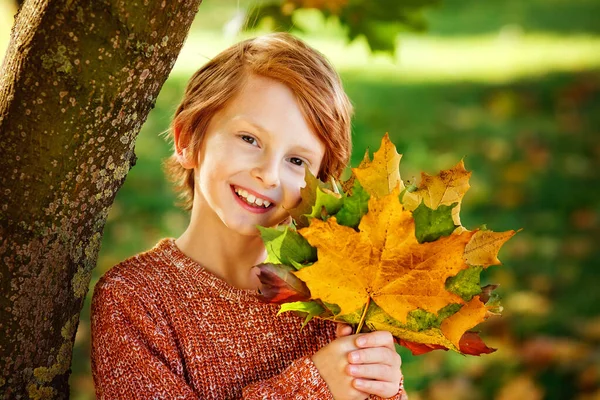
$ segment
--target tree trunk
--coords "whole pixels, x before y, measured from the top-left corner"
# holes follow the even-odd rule
[[[135,160],[134,147],[135,139],[178,55],[201,0],[27,0],[19,11],[0,73],[0,317],[0,398],[68,398],[71,355],[80,313],[96,261],[105,221],[114,198]]]

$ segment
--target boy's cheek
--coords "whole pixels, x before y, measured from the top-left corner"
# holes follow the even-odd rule
[[[299,188],[293,192],[291,198],[292,200],[289,202],[292,203],[292,204],[290,208],[293,208],[298,206],[302,200],[301,195],[300,188]]]

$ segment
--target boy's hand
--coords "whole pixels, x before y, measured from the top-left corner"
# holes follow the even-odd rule
[[[390,398],[398,393],[402,378],[401,368],[401,359],[395,349],[393,337],[388,331],[379,331],[366,334],[354,335],[357,336],[355,343],[360,349],[351,352],[348,356],[348,361],[352,364],[347,367],[347,372],[354,377],[353,386],[358,389],[366,393],[376,395],[383,398]]]
[[[319,372],[328,385],[333,397],[337,400],[364,400],[371,394],[386,398],[391,397],[397,393],[399,389],[401,377],[400,365],[401,361],[395,350],[392,336],[389,332],[381,331],[364,334],[348,335],[348,326],[339,325],[336,331],[337,338],[314,354],[312,359]]]
[[[335,335],[337,339],[338,338],[351,335],[353,332],[353,330],[351,326],[347,324],[341,323],[337,323]]]

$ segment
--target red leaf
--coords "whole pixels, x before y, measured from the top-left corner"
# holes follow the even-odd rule
[[[260,271],[257,275],[261,283],[258,298],[263,301],[270,303],[281,304],[289,302],[302,301],[308,301],[310,298],[310,292],[304,282],[291,273],[294,268],[279,264],[260,264],[255,267]]]
[[[413,355],[419,355],[424,354],[437,349],[448,350],[448,349],[440,345],[430,344],[424,344],[407,341],[402,339],[398,339],[398,344],[405,347],[409,349]]]
[[[491,348],[486,345],[476,332],[468,331],[464,333],[459,342],[459,349],[462,354],[478,356],[482,354],[488,354],[496,351],[496,349]],[[409,349],[413,355],[421,355],[437,349],[447,351],[448,349],[441,345],[429,344],[424,344],[412,342],[401,339],[397,339],[397,343]]]
[[[479,336],[477,332],[468,331],[464,333],[459,342],[460,352],[467,355],[474,355],[478,356],[482,354],[488,354],[496,351],[496,349],[488,347]]]

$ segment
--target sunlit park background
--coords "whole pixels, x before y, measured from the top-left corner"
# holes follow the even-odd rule
[[[363,37],[348,44],[343,28],[333,19],[325,20],[317,10],[296,13],[293,21],[305,31],[298,35],[325,54],[339,71],[355,107],[353,167],[357,165],[367,147],[375,151],[383,134],[387,131],[403,156],[401,167],[402,178],[412,180],[423,171],[431,173],[450,167],[463,158],[468,169],[473,171],[471,187],[463,203],[463,224],[470,229],[484,224],[496,231],[523,228],[499,253],[504,265],[486,270],[482,283],[498,283],[505,309],[502,317],[491,318],[479,328],[487,343],[499,351],[480,357],[466,357],[439,351],[416,357],[403,351],[405,384],[411,399],[532,399],[600,399],[600,227],[600,2],[593,0],[443,0],[425,13],[428,29],[422,33],[407,32],[398,34],[395,54],[370,52]],[[135,145],[138,160],[117,196],[105,228],[101,251],[77,334],[72,366],[71,391],[73,400],[94,398],[90,364],[90,300],[94,285],[104,272],[121,260],[153,246],[162,237],[177,237],[186,228],[187,214],[174,206],[175,198],[161,171],[161,161],[171,153],[170,145],[158,134],[166,129],[188,78],[196,69],[221,50],[244,37],[267,31],[268,23],[251,33],[235,33],[250,1],[206,0],[201,6],[189,38]],[[9,0],[0,1],[0,51],[4,52],[16,6]]]

